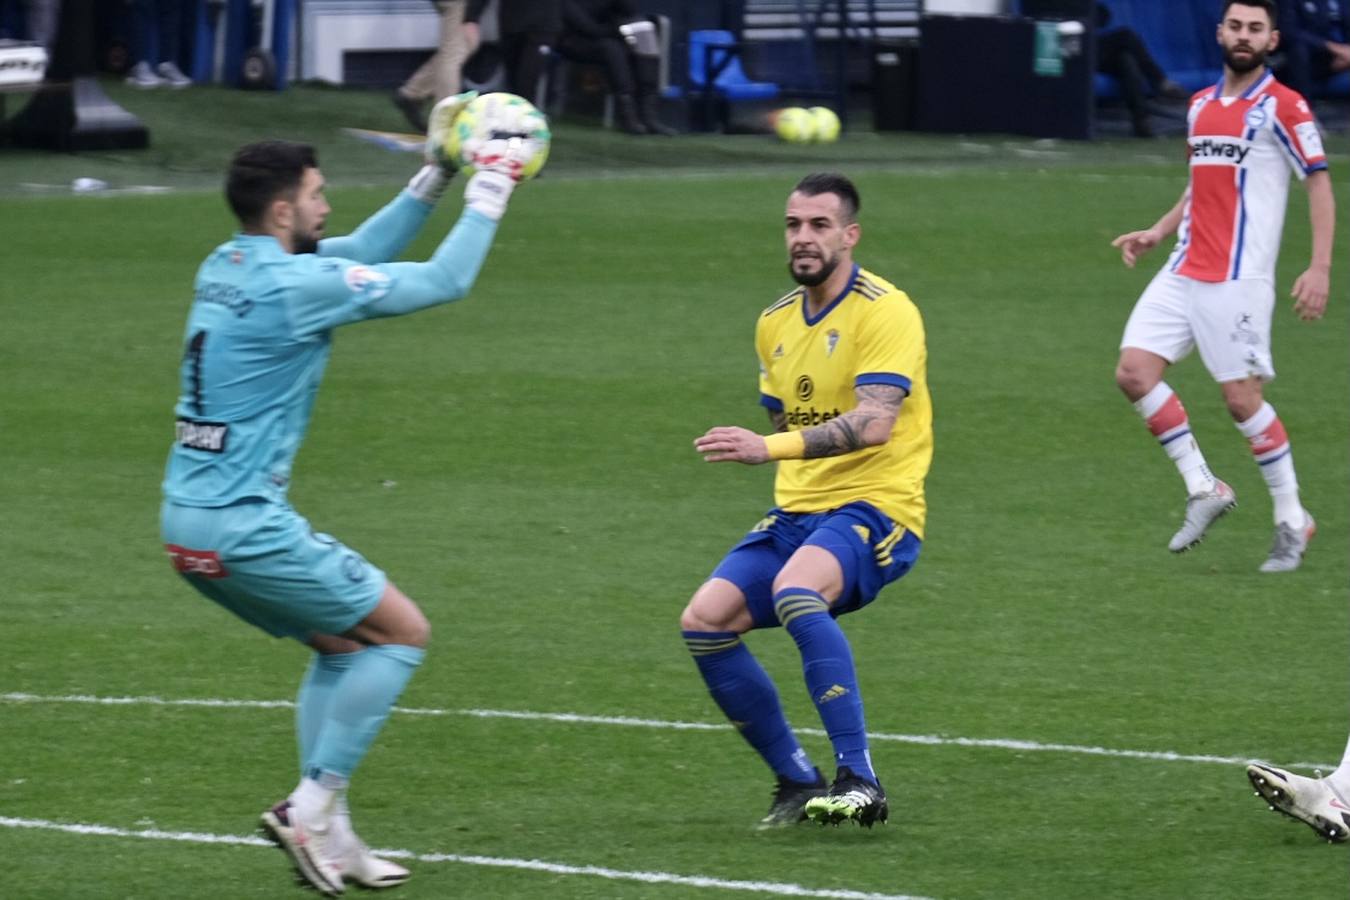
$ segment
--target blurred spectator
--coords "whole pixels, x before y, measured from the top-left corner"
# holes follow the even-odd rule
[[[563,0],[564,29],[558,44],[558,51],[564,58],[603,65],[609,86],[614,95],[618,122],[627,133],[673,135],[677,133],[660,121],[658,110],[659,51],[654,25],[640,16],[633,0]]]
[[[178,66],[183,18],[185,10],[190,13],[194,5],[193,0],[131,0],[130,43],[133,57],[136,61],[126,82],[138,88],[153,88],[167,85],[174,88],[185,88],[193,83]]]
[[[476,14],[472,20],[466,19],[468,0],[431,0],[439,13],[439,40],[436,52],[395,92],[393,100],[416,131],[425,133],[427,126],[427,108],[445,97],[461,92],[461,74],[464,63],[477,48],[480,38]]]
[[[562,29],[562,0],[498,0],[498,32],[505,63],[509,90],[533,102],[540,102],[539,91],[540,79],[544,73],[547,56],[555,46]],[[470,0],[466,21],[477,22],[489,0]]]
[[[60,16],[61,0],[26,0],[25,6],[27,39],[44,47],[50,53],[54,43]]]
[[[1335,75],[1350,70],[1350,0],[1286,0],[1280,4],[1279,24],[1283,62],[1278,68],[1278,79],[1305,97],[1311,98],[1316,85],[1323,84]]]
[[[1111,12],[1105,4],[1097,3],[1096,9],[1097,46],[1098,50],[1097,70],[1116,79],[1130,113],[1134,134],[1140,137],[1154,137],[1154,131],[1149,118],[1148,99],[1150,94],[1168,99],[1179,100],[1185,99],[1188,93],[1183,88],[1169,78],[1153,57],[1139,34],[1129,27],[1109,27]]]
[[[42,45],[50,52],[54,40],[61,0],[0,0],[0,39],[25,41]]]

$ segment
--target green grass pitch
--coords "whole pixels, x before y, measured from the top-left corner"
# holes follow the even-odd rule
[[[1272,534],[1265,486],[1198,359],[1170,374],[1214,469],[1236,487],[1242,505],[1194,552],[1174,558],[1164,550],[1183,505],[1181,481],[1112,383],[1120,328],[1160,258],[1127,272],[1107,244],[1117,233],[1149,224],[1176,199],[1185,178],[1178,143],[1071,145],[853,134],[834,147],[790,148],[760,137],[636,140],[562,122],[546,176],[520,189],[472,297],[451,307],[340,331],[292,493],[313,524],[362,550],[425,607],[434,629],[427,661],[390,722],[357,775],[351,798],[358,827],[371,845],[424,855],[398,898],[708,898],[754,896],[981,898],[1331,898],[1346,894],[1345,851],[1261,807],[1236,760],[1334,765],[1346,739],[1350,437],[1344,213],[1327,320],[1300,324],[1284,296],[1308,255],[1307,204],[1295,188],[1286,225],[1274,341],[1279,377],[1267,391],[1290,432],[1305,500],[1321,527],[1302,571],[1258,576]],[[306,654],[237,623],[179,583],[158,545],[157,511],[189,285],[200,258],[232,229],[217,187],[221,162],[237,142],[271,132],[318,141],[336,209],[329,233],[348,230],[392,194],[412,160],[350,142],[336,126],[398,128],[386,97],[300,88],[284,98],[205,91],[140,96],[109,88],[156,130],[150,152],[49,158],[8,149],[0,159],[5,225],[0,352],[0,552],[7,590],[0,611],[0,898],[299,898],[280,853],[254,845],[256,815],[290,789],[296,769],[289,708]],[[771,470],[702,464],[690,441],[713,423],[762,427],[751,338],[756,313],[787,289],[780,221],[786,192],[801,173],[829,166],[855,175],[863,196],[861,262],[909,291],[926,317],[936,436],[927,543],[917,569],[846,623],[893,815],[888,827],[753,832],[773,779],[718,715],[678,637],[678,610],[721,555],[770,503]],[[818,728],[790,639],[777,630],[751,636],[797,727]],[[157,195],[71,196],[54,188],[79,175],[184,189]],[[459,210],[454,189],[407,257],[425,258]],[[1341,210],[1347,209],[1345,140],[1331,142]],[[149,698],[265,702],[261,704],[153,705]],[[829,744],[816,730],[804,742],[828,766]],[[79,697],[140,698],[122,705],[73,701]]]

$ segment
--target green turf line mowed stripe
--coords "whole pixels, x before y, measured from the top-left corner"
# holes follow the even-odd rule
[[[417,853],[412,851],[380,849],[373,852],[384,857],[412,860],[425,863],[449,863],[542,872],[554,875],[590,876],[612,880],[748,892],[788,897],[823,898],[830,900],[932,900],[922,896],[885,894],[842,889],[818,889],[790,883],[733,880],[650,871],[625,871],[596,866],[562,864],[545,861],[445,853]],[[271,847],[271,842],[255,836],[226,835],[196,832],[175,832],[156,829],[134,830],[80,823],[71,824],[42,820],[0,816],[0,827],[20,829],[46,830],[88,836],[130,838],[191,843]]]
[[[950,746],[1062,753],[1157,761],[1241,765],[1262,760],[1256,757],[1185,754],[1169,751],[1146,751],[1002,738],[975,738],[883,733],[869,733],[871,741],[938,746]],[[723,731],[731,727],[725,724],[661,720],[630,717],[506,710],[415,708],[394,707],[398,714],[426,716],[458,716],[674,730]],[[152,696],[101,697],[90,695],[45,696],[20,692],[0,692],[0,702],[29,703],[72,703],[113,706],[132,706],[136,705],[182,707],[292,709],[295,703],[283,700],[241,700],[218,698],[167,698]],[[1299,762],[1285,767],[1328,770],[1336,767],[1330,763]],[[799,735],[827,736],[821,729],[798,728]]]

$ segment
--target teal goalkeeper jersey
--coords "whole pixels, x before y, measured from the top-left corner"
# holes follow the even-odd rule
[[[497,223],[468,209],[428,262],[385,262],[401,252],[428,216],[431,206],[404,192],[349,236],[322,240],[317,254],[290,254],[271,236],[239,234],[210,254],[198,271],[185,333],[174,439],[162,488],[167,501],[187,506],[220,507],[249,497],[283,501],[328,358],[335,327],[371,318],[404,314],[466,295],[490,249]]]

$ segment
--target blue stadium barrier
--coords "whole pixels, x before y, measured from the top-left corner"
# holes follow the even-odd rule
[[[1138,33],[1169,77],[1190,91],[1197,91],[1217,82],[1222,74],[1223,58],[1215,37],[1220,0],[1101,0],[1113,15],[1103,33],[1117,27],[1130,27]],[[1350,96],[1350,73],[1343,73],[1333,78],[1316,92],[1318,96]],[[1120,98],[1119,87],[1114,78],[1099,74],[1095,76],[1095,94],[1100,99]]]
[[[731,101],[770,99],[778,95],[779,87],[776,83],[752,81],[745,73],[739,55],[741,47],[730,30],[698,30],[689,33],[689,82],[695,90],[704,88],[708,80],[707,75],[710,69],[714,72],[713,84],[717,93]]]
[[[1217,81],[1222,73],[1222,55],[1215,40],[1217,17],[1214,0],[1171,0],[1163,4],[1156,0],[1102,0],[1111,13],[1111,20],[1101,33],[1109,33],[1113,28],[1128,27],[1137,32],[1168,76],[1189,91],[1196,91]],[[1112,77],[1099,74],[1095,76],[1095,94],[1100,99],[1115,99],[1121,96],[1118,83]]]

